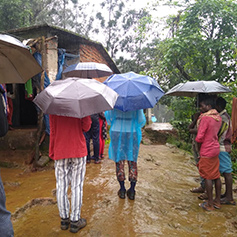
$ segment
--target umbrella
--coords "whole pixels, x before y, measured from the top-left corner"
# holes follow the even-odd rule
[[[30,52],[27,46],[26,46],[17,39],[8,35],[0,34],[0,83],[24,83],[32,77],[37,74],[43,71],[41,67],[37,62]]]
[[[118,96],[119,95],[107,86],[93,79],[67,78],[68,79],[55,81],[42,91],[36,97],[33,101],[45,114],[52,114],[64,116],[81,118],[90,115],[108,110],[113,109],[113,108]]]
[[[133,72],[130,72],[122,74],[116,74],[112,75],[104,81],[104,84],[107,85],[114,90],[119,94],[119,96],[114,107],[115,108],[121,110],[125,112],[130,111],[141,109],[152,108],[164,94],[164,92],[156,81],[156,80],[148,76],[144,75],[140,75]]]
[[[168,91],[165,95],[176,96],[196,97],[199,93],[203,93],[214,94],[231,92],[231,90],[229,88],[222,85],[218,82],[214,81],[189,81],[185,83],[180,83],[175,86]]]
[[[81,63],[74,64],[67,67],[63,72],[63,73],[66,77],[70,77],[89,78],[98,78],[102,77],[109,76],[114,73],[112,71],[107,65],[101,63],[91,62],[79,62]]]

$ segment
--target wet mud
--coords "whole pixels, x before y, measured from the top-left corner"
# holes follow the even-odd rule
[[[222,205],[222,209],[209,212],[203,210],[197,205],[202,201],[198,199],[198,195],[190,192],[191,188],[199,186],[198,181],[199,175],[190,155],[172,146],[160,145],[141,145],[138,161],[138,182],[136,188],[136,196],[134,201],[127,199],[119,199],[117,192],[119,188],[115,175],[115,165],[106,155],[101,164],[88,163],[84,187],[83,203],[81,216],[87,219],[87,226],[75,234],[60,229],[60,221],[55,196],[55,178],[52,161],[47,168],[31,173],[30,166],[25,165],[27,158],[27,152],[12,151],[8,153],[0,153],[0,161],[13,164],[1,169],[1,174],[5,189],[7,201],[7,207],[11,212],[15,236],[45,237],[64,236],[142,236],[236,236],[237,230],[237,206]],[[128,180],[124,185],[129,188]],[[235,192],[234,197],[237,201],[237,193]],[[237,185],[233,184],[236,190]]]

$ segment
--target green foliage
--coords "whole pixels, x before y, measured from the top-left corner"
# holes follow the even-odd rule
[[[231,156],[231,160],[234,162],[237,162],[237,148],[233,149],[232,150],[232,151],[230,155]]]
[[[87,16],[85,12],[85,8],[89,3],[82,3],[77,0],[0,0],[0,31],[6,31],[6,30],[46,23],[68,29],[69,30],[73,30],[78,33],[88,35],[88,31],[92,31],[92,23],[94,19],[91,15]],[[73,8],[71,7],[73,3]]]
[[[233,168],[232,175],[233,181],[234,183],[237,179],[237,162],[232,162],[232,170]]]
[[[232,150],[230,155],[231,157],[232,163],[232,167],[233,171],[232,172],[232,176],[234,181],[237,180],[237,142],[235,142],[232,146]]]
[[[180,149],[184,150],[190,153],[192,152],[192,145],[189,143],[183,141],[183,140],[175,138],[171,136],[169,136],[167,140],[167,143],[173,144],[174,145]]]
[[[237,45],[236,36],[237,14],[237,5],[235,1],[229,0],[198,0],[194,1],[189,1],[183,9],[175,17],[171,15],[167,22],[170,28],[171,37],[164,40],[156,48],[157,54],[153,64],[154,70],[164,72],[160,74],[165,82],[170,88],[177,83],[189,80],[216,80],[220,82],[233,81],[236,76],[236,51]]]
[[[189,123],[190,125],[190,120],[188,119],[186,119],[181,121],[177,120],[173,120],[170,122],[175,129],[177,129],[178,133],[178,135],[179,139],[186,142],[190,142],[190,136],[188,128]]]

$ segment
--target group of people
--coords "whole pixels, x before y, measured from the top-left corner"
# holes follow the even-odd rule
[[[200,176],[200,187],[189,190],[194,193],[202,193],[198,198],[205,201],[199,205],[205,210],[210,211],[221,208],[221,204],[232,205],[237,205],[233,199],[232,180],[232,164],[230,155],[231,149],[231,137],[232,133],[231,126],[231,121],[230,117],[225,109],[226,105],[226,102],[224,98],[205,94],[199,96],[199,104],[200,112],[195,114],[194,114],[192,122],[189,127],[189,131],[193,136],[193,152]],[[225,181],[225,193],[221,195],[221,182],[220,177],[221,173],[224,177]],[[215,187],[215,197],[213,200],[213,184]]]
[[[87,155],[87,163],[91,163],[92,158],[93,159],[95,164],[99,164],[104,157],[104,151],[105,141],[107,138],[107,122],[103,112],[100,113],[91,115],[91,120],[92,122],[89,131],[85,132],[84,133],[86,139],[87,149],[88,154]],[[92,156],[91,157],[90,146],[90,142],[92,138],[93,144],[93,151],[94,155]]]
[[[81,217],[81,211],[83,191],[83,186],[86,168],[86,164],[91,160],[90,153],[90,140],[92,137],[94,144],[94,150],[95,164],[99,159],[99,154],[103,155],[103,149],[99,152],[100,143],[98,143],[99,129],[101,126],[101,139],[105,141],[105,119],[110,127],[110,135],[109,158],[115,161],[117,179],[120,185],[118,196],[124,200],[126,192],[129,200],[134,200],[135,196],[135,187],[137,180],[137,160],[142,134],[141,129],[145,124],[146,119],[143,110],[124,112],[115,109],[110,111],[106,111],[104,116],[100,114],[93,115],[82,118],[76,118],[53,115],[50,115],[50,136],[49,155],[51,159],[55,160],[56,192],[58,208],[61,219],[61,229],[66,230],[70,227],[70,232],[76,233],[87,224],[85,219]],[[124,170],[125,160],[128,160],[130,188],[126,191],[125,184],[125,172]],[[70,210],[70,205],[67,193],[70,184],[71,188],[71,213]],[[99,117],[102,121],[100,127]]]
[[[81,211],[83,192],[83,187],[86,169],[86,165],[90,162],[91,158],[90,153],[90,139],[93,138],[94,155],[95,163],[98,163],[100,156],[102,159],[107,123],[110,127],[109,135],[110,133],[109,158],[115,162],[115,166],[116,176],[119,184],[118,197],[125,200],[126,196],[131,200],[134,200],[136,193],[135,188],[137,181],[137,161],[142,135],[141,128],[146,124],[146,120],[143,110],[125,112],[115,109],[102,113],[81,118],[77,118],[54,115],[50,115],[50,133],[49,156],[55,161],[56,193],[58,209],[61,220],[61,229],[66,230],[70,228],[70,232],[76,233],[87,224],[86,220],[81,217]],[[230,135],[231,137],[231,125],[230,118],[225,109],[226,101],[221,97],[216,98],[207,95],[199,100],[200,113],[196,114],[190,127],[190,131],[195,135],[195,141],[193,148],[195,152],[199,172],[202,179],[202,183],[200,187],[191,191],[196,192],[206,192],[207,196],[207,201],[200,204],[202,208],[208,211],[221,208],[221,204],[235,205],[232,193],[231,159],[229,154],[231,150]],[[224,175],[226,186],[225,192],[221,197],[221,189],[220,172]],[[128,179],[130,183],[128,190],[125,186],[125,160],[128,164]],[[0,204],[1,212],[4,208],[6,215],[10,218],[9,213],[5,208],[5,199]],[[69,203],[68,192],[69,184],[71,189],[71,200]],[[216,196],[213,200],[213,182],[215,186]],[[0,192],[2,192],[3,188],[0,178]],[[9,236],[13,233],[11,225]]]

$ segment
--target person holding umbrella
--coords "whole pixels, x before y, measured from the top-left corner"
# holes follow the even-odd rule
[[[80,217],[83,192],[83,186],[86,168],[86,163],[87,149],[85,137],[83,133],[88,131],[91,126],[91,120],[90,115],[103,111],[112,109],[118,96],[111,88],[93,79],[67,78],[68,79],[55,81],[37,95],[33,102],[41,109],[43,113],[50,115],[50,134],[49,157],[55,161],[56,191],[57,189],[57,201],[59,212],[61,219],[61,229],[66,230],[70,227],[71,232],[76,233],[82,228],[86,226],[86,220]],[[67,191],[70,183],[71,185],[71,214]]]
[[[119,96],[116,102],[113,110],[105,112],[105,116],[110,129],[109,133],[110,135],[109,158],[115,162],[116,166],[116,176],[120,186],[118,193],[118,196],[122,199],[124,199],[126,194],[130,200],[135,200],[135,188],[137,181],[137,161],[140,145],[142,138],[142,133],[141,128],[145,125],[146,119],[142,109],[148,108],[152,108],[164,94],[164,92],[156,81],[152,77],[137,74],[132,72],[122,74],[115,74],[109,77],[104,83],[110,87],[119,94]],[[126,191],[125,186],[125,173],[124,169],[125,161],[128,161],[130,188]]]
[[[82,204],[83,186],[86,168],[86,160],[87,152],[86,141],[83,132],[89,131],[91,124],[91,120],[90,116],[85,117],[80,119],[80,118],[61,116],[50,114],[50,134],[49,157],[55,161],[55,172],[57,196],[57,203],[61,220],[61,229],[66,230],[70,227],[70,232],[77,233],[82,228],[86,226],[86,220],[80,217],[81,208]],[[71,184],[71,215],[70,212],[70,206],[67,193],[69,184]]]
[[[220,152],[220,147],[218,139],[218,133],[221,126],[221,122],[222,120],[219,114],[215,108],[215,100],[213,96],[209,96],[200,102],[200,111],[202,112],[198,119],[197,123],[197,127],[198,131],[195,139],[198,143],[200,157],[199,161],[197,165],[199,170],[200,176],[205,179],[205,187],[207,192],[208,200],[200,204],[200,207],[207,211],[211,211],[215,208],[220,210],[221,183],[220,179],[219,164],[219,160],[218,156]],[[215,184],[215,188],[216,196],[213,201],[213,181]]]
[[[127,192],[127,195],[130,200],[134,200],[135,196],[135,187],[137,180],[137,161],[139,150],[140,145],[142,138],[142,134],[141,129],[145,124],[146,121],[145,116],[142,110],[138,110],[125,112],[115,109],[110,111],[106,111],[105,114],[108,125],[110,125],[110,139],[111,139],[109,147],[109,158],[113,160],[116,164],[116,173],[117,179],[120,185],[120,190],[119,188],[118,194],[121,199],[125,198],[126,191],[125,184],[125,172],[124,170],[125,160],[127,160],[129,169],[129,174],[130,188]]]

